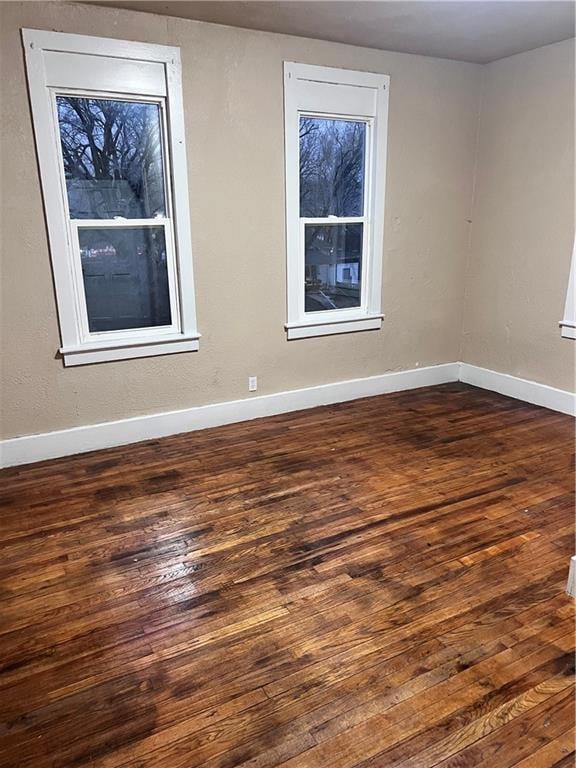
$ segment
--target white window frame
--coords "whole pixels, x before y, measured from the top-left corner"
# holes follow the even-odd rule
[[[389,84],[390,78],[386,75],[288,62],[284,62],[284,88],[287,278],[287,321],[285,325],[288,340],[382,328],[382,270]],[[363,217],[300,218],[299,127],[300,115],[362,121],[366,123],[366,148],[364,206]],[[356,308],[305,312],[304,224],[338,224],[363,222],[363,241],[361,287],[361,305]]]
[[[180,48],[112,39],[28,29],[22,29],[34,128],[48,230],[61,336],[60,352],[67,366],[198,350],[200,334],[197,329],[192,255],[180,55]],[[55,97],[61,94],[151,102],[159,105],[162,119],[166,212],[164,217],[145,219],[70,219]],[[78,229],[94,227],[106,228],[115,226],[128,227],[160,226],[165,233],[172,324],[168,326],[97,332],[89,332],[85,293],[80,257]]]
[[[575,239],[572,255],[568,285],[563,319],[559,323],[562,337],[572,339],[576,339],[576,241]]]

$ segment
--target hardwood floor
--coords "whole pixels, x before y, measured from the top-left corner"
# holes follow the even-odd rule
[[[0,474],[2,578],[0,761],[3,766],[131,768],[470,768],[573,766],[573,604],[564,593],[573,540],[573,419],[458,383],[362,400],[4,471]]]

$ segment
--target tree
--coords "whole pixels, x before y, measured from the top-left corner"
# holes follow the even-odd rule
[[[303,117],[300,121],[300,202],[301,216],[309,217],[344,216],[361,216],[363,211],[364,162],[365,146],[365,122],[309,117]]]

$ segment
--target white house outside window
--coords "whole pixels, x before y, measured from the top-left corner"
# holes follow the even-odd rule
[[[23,30],[35,130],[46,209],[62,339],[62,353],[66,365],[194,350],[198,348],[192,267],[179,54],[176,48],[48,32]]]
[[[285,133],[287,201],[288,339],[381,328],[381,282],[387,111],[389,77],[382,75],[298,64],[285,63]]]

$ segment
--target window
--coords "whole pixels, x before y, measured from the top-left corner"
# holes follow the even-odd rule
[[[179,49],[169,47],[33,30],[23,30],[34,125],[48,227],[62,342],[61,351],[66,366],[110,360],[198,350],[199,336],[196,326]]]
[[[567,294],[565,304],[564,315],[563,319],[560,323],[561,331],[561,335],[566,338],[576,339],[576,241],[575,241],[573,250],[569,277]]]
[[[287,334],[289,339],[381,328],[381,311],[381,281],[388,93],[389,77],[381,75],[290,63],[284,63],[288,302]]]

